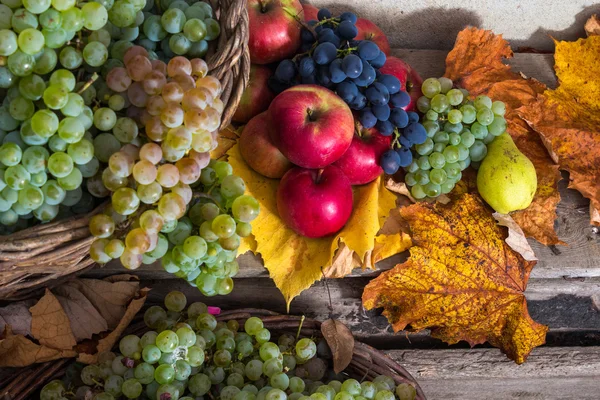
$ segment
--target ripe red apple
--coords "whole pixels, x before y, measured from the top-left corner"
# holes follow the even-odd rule
[[[341,158],[333,164],[340,168],[348,178],[352,185],[361,185],[372,181],[382,174],[383,170],[380,165],[379,161],[383,153],[390,148],[391,140],[391,136],[386,137],[380,134],[376,128],[361,128],[355,132],[351,145]]]
[[[421,87],[422,81],[423,81],[417,71],[404,61],[396,57],[388,56],[385,65],[379,70],[383,74],[390,74],[396,76],[400,81],[402,85],[402,89],[408,92],[411,97],[411,101],[409,105],[403,109],[410,111],[416,110],[416,103],[418,98],[422,96]]]
[[[275,95],[268,87],[267,81],[273,73],[271,69],[265,66],[259,65],[251,65],[249,82],[241,97],[240,102],[232,118],[233,122],[245,123],[255,116],[264,111],[268,108]]]
[[[351,144],[354,130],[354,121],[352,113],[347,104],[333,92],[323,87],[315,85],[299,85],[288,89],[276,96],[269,107],[269,111],[272,122],[271,136],[275,145],[292,163],[305,168],[322,168],[336,161],[344,154]]]
[[[304,20],[307,22],[311,20],[318,20],[317,16],[319,9],[311,4],[305,3],[306,4],[302,4],[303,10]]]
[[[242,157],[251,168],[260,174],[270,178],[281,178],[293,165],[272,143],[270,136],[271,123],[268,112],[263,112],[250,120],[243,129],[239,142],[240,150]]]
[[[298,0],[248,0],[249,30],[249,50],[252,64],[268,64],[294,55],[301,43],[300,36],[301,25],[295,18],[301,18],[302,6]]]
[[[310,170],[296,167],[287,172],[280,182],[277,193],[277,206],[279,215],[286,225],[300,235],[315,238],[331,235],[340,230],[345,224],[351,215],[353,206],[353,195],[352,188],[348,179],[340,169],[331,165],[321,170]]]
[[[387,37],[379,27],[371,21],[367,19],[363,18],[358,18],[356,24],[358,30],[358,34],[354,40],[368,40],[372,41],[377,44],[381,51],[383,51],[387,57],[390,53],[390,46]]]

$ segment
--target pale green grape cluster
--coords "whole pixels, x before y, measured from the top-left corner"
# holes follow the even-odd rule
[[[1,110],[0,133],[1,142],[0,149],[0,225],[13,226],[21,219],[35,218],[43,222],[51,221],[59,214],[60,206],[74,207],[83,199],[86,204],[79,212],[91,211],[94,205],[93,199],[81,190],[83,179],[95,175],[98,166],[94,161],[94,147],[91,134],[85,131],[91,126],[93,112],[84,102],[81,94],[76,91],[76,78],[73,73],[65,69],[57,69],[45,79],[39,75],[33,74],[20,78],[17,85],[10,89]]]
[[[406,169],[405,182],[410,188],[412,196],[417,199],[434,198],[450,192],[462,177],[462,171],[471,165],[476,169],[487,154],[487,144],[506,131],[505,104],[499,101],[492,101],[489,97],[482,95],[473,99],[469,97],[469,92],[464,89],[453,88],[453,83],[449,78],[427,78],[422,85],[423,96],[418,99],[417,108],[423,115],[423,125],[426,129],[428,138],[424,143],[414,146],[413,151],[413,161]]]
[[[416,389],[408,384],[397,385],[392,378],[382,375],[372,381],[364,380],[360,382],[342,374],[335,374],[328,367],[331,355],[324,339],[317,343],[312,339],[285,333],[276,338],[260,318],[250,317],[240,326],[237,320],[220,321],[209,313],[210,308],[199,302],[191,303],[186,310],[187,300],[182,292],[170,292],[165,299],[166,310],[158,306],[152,306],[144,313],[144,321],[151,330],[141,336],[129,335],[122,338],[119,344],[119,353],[102,353],[98,364],[85,366],[79,375],[84,386],[71,387],[58,380],[48,383],[41,391],[40,400],[87,398],[102,400],[146,398],[152,400],[189,400],[207,398],[225,400],[413,400],[416,396]]]
[[[140,119],[142,130],[131,117],[118,117],[109,106],[100,117],[100,108],[94,115],[94,123],[99,130],[113,130],[106,138],[126,145],[99,156],[100,161],[109,163],[98,180],[110,193],[112,206],[106,213],[92,217],[89,229],[97,239],[91,246],[90,255],[96,262],[105,263],[117,257],[127,269],[136,269],[143,263],[148,264],[160,259],[165,270],[185,279],[207,296],[229,294],[234,286],[231,278],[239,272],[236,257],[241,238],[251,233],[250,223],[259,213],[259,204],[253,197],[245,195],[245,185],[242,179],[234,175],[231,166],[226,162],[210,160],[209,152],[216,147],[216,137],[223,109],[220,81],[207,75],[207,65],[203,60],[174,57],[166,64],[161,61],[150,61],[148,53],[142,46],[132,46],[124,54],[125,67],[115,67],[107,75],[106,84],[113,93],[109,101],[122,92],[127,98],[122,100],[146,111]],[[116,225],[127,218],[134,222],[127,232],[115,231]],[[110,145],[97,146],[107,149]]]

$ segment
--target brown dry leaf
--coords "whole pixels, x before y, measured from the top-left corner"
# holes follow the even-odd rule
[[[342,278],[351,273],[352,273],[353,269],[362,267],[362,263],[354,251],[349,248],[346,244],[342,242],[336,252],[329,267],[324,269],[323,273],[326,278]]]
[[[104,331],[108,330],[107,322],[95,308],[89,300],[76,288],[67,285],[63,285],[54,289],[54,293],[70,321],[70,326],[73,334],[77,342],[86,339],[91,339],[93,335]]]
[[[28,336],[31,332],[31,314],[28,308],[35,304],[35,300],[28,300],[19,302],[12,303],[0,308],[0,332],[4,332],[8,324],[10,326],[12,333]]]
[[[110,279],[114,282],[89,279],[74,279],[54,289],[54,293],[47,289],[44,296],[28,309],[21,306],[13,306],[9,319],[3,318],[8,315],[5,309],[0,309],[0,316],[5,321],[20,321],[17,325],[21,331],[30,329],[30,336],[39,342],[39,345],[25,335],[14,335],[10,324],[6,324],[4,336],[0,336],[0,367],[11,366],[23,366],[65,357],[75,357],[79,353],[86,352],[81,358],[94,361],[98,351],[104,351],[112,346],[140,309],[145,301],[148,289],[139,290],[139,282],[129,282],[133,276]],[[106,314],[110,320],[117,318],[113,332],[108,320],[102,316]],[[22,325],[28,318],[31,322],[29,328]],[[115,314],[119,310],[123,310],[120,315]],[[14,303],[25,305],[27,302]]]
[[[338,320],[328,319],[321,324],[321,332],[331,350],[333,357],[333,369],[336,374],[344,370],[350,363],[353,356],[354,342],[354,338],[348,327]]]
[[[458,34],[454,48],[448,55],[446,61],[446,76],[475,96],[483,94],[506,103],[507,109],[505,117],[507,121],[507,131],[512,137],[517,146],[533,163],[536,169],[538,180],[538,188],[532,204],[527,209],[510,214],[522,229],[527,237],[531,237],[546,245],[561,244],[554,230],[554,222],[556,218],[556,207],[560,199],[557,185],[561,177],[557,166],[553,162],[539,137],[519,116],[515,110],[522,106],[535,102],[537,96],[545,91],[545,86],[536,80],[528,79],[517,73],[512,72],[510,66],[503,63],[503,58],[511,58],[513,54],[507,42],[499,35],[495,35],[491,32],[475,28],[467,28]]]
[[[590,204],[590,215],[591,223],[595,225],[600,225],[600,212],[591,205],[593,204]]]
[[[533,251],[522,230],[518,224],[512,219],[510,215],[503,214],[495,212],[493,215],[499,225],[506,227],[508,230],[508,235],[505,241],[511,248],[522,256],[526,261],[536,261],[538,260]]]
[[[76,356],[76,352],[72,350],[60,350],[51,348],[41,345],[37,345],[28,338],[22,335],[13,335],[9,327],[0,338],[0,367],[22,367],[37,363],[45,362],[61,358],[67,358]]]
[[[73,348],[77,342],[73,334],[68,317],[55,295],[47,288],[45,294],[30,310],[32,316],[31,329],[32,336],[42,345],[55,349],[64,350],[69,350]]]
[[[106,321],[108,325],[108,329],[114,329],[121,319],[126,310],[127,305],[139,290],[139,282],[133,281],[120,281],[110,282],[102,280],[92,279],[77,279],[66,283],[66,285],[71,286],[79,290],[94,306]]]
[[[600,20],[597,15],[594,15],[589,18],[584,27],[585,31],[588,36],[596,35],[600,35]]]
[[[129,304],[125,313],[116,328],[105,337],[99,340],[94,349],[86,349],[86,352],[80,352],[77,361],[89,364],[96,363],[98,359],[98,355],[106,351],[110,351],[129,324],[145,303],[149,289],[145,288],[140,290],[140,297],[132,300]]]
[[[555,69],[559,83],[557,90],[548,90],[537,96],[536,101],[525,105],[518,110],[519,114],[541,137],[548,150],[555,160],[560,164],[560,168],[568,171],[570,175],[569,187],[578,190],[584,197],[589,198],[594,209],[600,209],[600,128],[600,78],[600,36],[591,36],[586,39],[580,39],[575,42],[555,42]]]
[[[241,133],[242,125],[238,130],[232,125],[230,125],[218,132],[217,139],[218,146],[210,152],[212,159],[219,159],[222,157],[236,144],[237,140]]]
[[[410,224],[414,244],[409,260],[382,274],[367,285],[362,298],[364,306],[368,309],[382,307],[395,332],[408,327],[416,332],[430,327],[432,336],[452,344],[464,340],[473,345],[487,341],[500,349],[517,363],[522,363],[534,347],[544,344],[547,327],[532,320],[527,311],[527,305],[524,293],[530,272],[536,262],[527,261],[507,245],[504,229],[498,226],[490,210],[477,195],[467,194],[446,204],[422,202],[400,209],[401,216]]]

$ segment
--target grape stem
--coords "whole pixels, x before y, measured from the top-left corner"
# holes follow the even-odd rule
[[[305,316],[303,315],[302,314],[299,326],[297,332],[296,337],[296,341],[298,341],[299,336],[301,332],[302,326],[305,320]]]
[[[1,56],[0,59],[0,66],[5,66],[7,62],[7,57],[5,56]]]
[[[396,145],[398,147],[396,148],[401,148],[402,146],[399,141],[400,136],[401,136],[397,128],[395,128],[393,132],[394,136],[394,138],[391,144],[391,146],[392,150]]]
[[[81,94],[91,86],[99,77],[100,76],[96,73],[94,73],[89,80],[85,82],[85,83],[77,92],[77,94]]]
[[[316,41],[317,37],[317,36],[313,29],[306,23],[305,23],[303,19],[299,17],[299,14],[295,14],[284,8],[284,10],[298,22],[301,26],[309,31],[313,36]]]
[[[340,19],[336,17],[330,17],[332,18],[325,19],[318,22],[315,26],[319,26],[323,25],[327,23],[331,23],[335,26],[339,25],[340,23]]]

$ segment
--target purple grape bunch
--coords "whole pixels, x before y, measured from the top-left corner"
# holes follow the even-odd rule
[[[411,100],[410,95],[401,89],[403,85],[395,75],[381,73],[380,68],[386,63],[386,56],[373,41],[365,40],[354,40],[359,31],[356,26],[357,16],[350,12],[345,12],[334,18],[328,9],[322,7],[317,14],[318,20],[308,21],[307,26],[302,28],[301,37],[302,42],[299,52],[294,58],[281,61],[269,81],[269,86],[275,93],[279,93],[293,86],[301,84],[316,84],[334,91],[355,112],[355,116],[364,128],[375,128],[384,136],[393,136],[391,148],[381,156],[380,163],[385,173],[394,174],[401,167],[408,167],[413,160],[410,148],[415,145],[422,144],[427,138],[427,132],[420,122],[418,113],[405,111]]]

